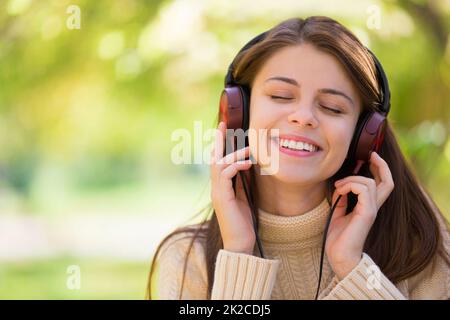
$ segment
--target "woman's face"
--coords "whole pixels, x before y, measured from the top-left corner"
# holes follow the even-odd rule
[[[274,178],[286,183],[301,184],[316,184],[324,181],[335,174],[345,160],[361,108],[359,95],[343,67],[335,57],[319,50],[311,44],[301,44],[280,49],[267,60],[254,79],[251,93],[250,112],[250,128],[260,133],[259,129],[266,129],[270,138],[261,147],[267,144],[269,157],[274,161],[274,151],[278,153],[278,169],[271,174]],[[253,157],[261,164],[261,157],[258,153],[257,142],[256,136],[249,135],[250,146]],[[303,147],[299,142],[303,141],[309,138],[319,149],[313,152],[299,151]],[[279,138],[273,129],[279,129]]]

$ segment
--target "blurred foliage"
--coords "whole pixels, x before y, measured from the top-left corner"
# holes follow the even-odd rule
[[[67,257],[61,257],[54,259],[9,263],[3,266],[0,271],[0,277],[2,281],[0,293],[0,299],[144,299],[149,268],[148,263],[128,262],[121,262],[102,259],[83,259]],[[79,289],[69,290],[67,286],[68,267],[72,265],[78,265],[82,271]]]
[[[24,212],[46,213],[57,200],[73,199],[66,195],[104,194],[105,190],[121,189],[125,186],[149,186],[154,197],[168,189],[161,189],[159,182],[195,180],[208,175],[205,165],[175,165],[170,161],[171,135],[175,129],[186,128],[192,132],[194,121],[202,121],[204,131],[213,126],[226,69],[238,50],[251,38],[281,21],[294,16],[327,15],[341,22],[354,32],[377,56],[382,63],[390,80],[392,97],[392,111],[389,117],[404,152],[424,184],[445,214],[450,214],[450,199],[447,195],[450,184],[450,43],[450,2],[445,0],[338,1],[317,0],[303,1],[291,0],[271,1],[143,0],[91,1],[83,0],[0,0],[0,209],[18,208]],[[36,271],[22,267],[8,269],[7,277],[15,277],[24,283],[38,281],[31,272],[50,274],[51,268],[65,264],[65,259],[36,264]],[[72,15],[66,11],[70,5],[77,5],[81,11],[81,29],[68,29],[66,20]],[[381,15],[379,28],[368,24],[377,12]],[[65,203],[59,208],[70,207],[72,203]],[[50,290],[48,297],[58,297]]]
[[[192,131],[193,120],[202,120],[207,128],[212,126],[225,70],[237,50],[252,36],[288,17],[321,14],[329,15],[343,22],[377,53],[390,78],[393,93],[391,121],[401,136],[405,153],[413,162],[425,184],[443,176],[438,167],[448,168],[449,157],[443,157],[448,137],[449,120],[450,54],[446,42],[442,44],[442,35],[449,36],[449,4],[444,1],[388,1],[375,3],[380,13],[380,28],[369,28],[368,22],[373,11],[374,2],[343,2],[339,7],[326,5],[327,1],[287,2],[283,7],[268,1],[261,1],[256,8],[243,2],[187,0],[171,1],[50,1],[8,0],[0,3],[0,149],[0,170],[2,184],[27,198],[40,186],[42,171],[51,166],[58,182],[53,188],[70,187],[77,189],[101,189],[137,182],[154,173],[191,170],[190,166],[175,166],[170,162],[171,134],[175,128],[185,127]],[[78,5],[81,11],[80,29],[70,29],[65,25],[71,14],[66,12],[71,4]],[[412,131],[425,120],[438,126],[438,133],[428,140],[429,130]],[[442,159],[443,165],[434,166],[436,159]],[[52,188],[52,183],[47,183],[44,188]]]

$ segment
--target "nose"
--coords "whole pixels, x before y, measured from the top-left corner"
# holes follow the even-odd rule
[[[288,121],[293,124],[303,126],[307,126],[315,128],[318,125],[318,121],[314,115],[312,103],[310,104],[303,103],[303,104],[298,105],[296,109],[291,112],[288,116]]]

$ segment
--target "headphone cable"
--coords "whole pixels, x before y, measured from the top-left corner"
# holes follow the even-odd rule
[[[320,287],[322,275],[323,267],[323,262],[324,258],[326,241],[327,237],[328,231],[334,211],[338,203],[342,196],[340,194],[330,210],[330,212],[326,222],[325,229],[323,234],[322,243],[321,254],[319,271],[319,275],[318,284],[314,300],[317,300],[318,298]],[[359,171],[364,162],[363,160],[357,160],[357,163],[355,168],[352,173],[352,175],[356,175]]]
[[[265,259],[264,258],[264,254],[261,243],[258,233],[258,227],[256,219],[256,209],[254,205],[253,200],[250,194],[246,179],[243,171],[239,171],[242,182],[244,191],[248,202],[251,209],[251,213],[254,229],[256,241],[261,258]]]
[[[325,229],[323,235],[321,252],[319,274],[318,284],[314,300],[317,300],[319,292],[321,281],[322,276],[323,264],[325,249],[326,240],[329,227],[335,208],[340,199],[341,199],[342,195],[339,195],[339,196],[332,207],[326,221]]]
[[[264,253],[262,247],[262,246],[258,233],[258,227],[256,217],[256,212],[255,208],[249,189],[246,178],[245,179],[244,173],[243,171],[239,171],[239,175],[241,179],[243,187],[247,200],[248,203],[251,210],[251,214],[253,225],[256,241],[260,255],[260,257],[264,259]],[[237,175],[232,178],[233,187],[236,193],[236,185]]]

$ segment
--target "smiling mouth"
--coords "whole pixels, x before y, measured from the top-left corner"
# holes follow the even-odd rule
[[[292,140],[290,139],[277,139],[277,142],[280,147],[288,150],[297,151],[309,152],[311,153],[316,152],[322,150],[319,146],[312,144],[304,142]]]

